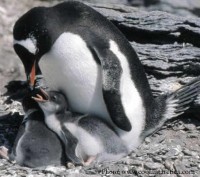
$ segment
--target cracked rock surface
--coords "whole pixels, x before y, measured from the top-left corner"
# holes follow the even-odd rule
[[[194,16],[186,17],[173,15],[165,12],[154,11],[150,12],[142,11],[138,8],[122,5],[117,5],[112,3],[111,5],[105,4],[89,4],[94,8],[111,20],[126,36],[137,53],[143,64],[153,92],[155,96],[166,92],[175,90],[188,81],[200,74],[200,21],[198,17]],[[34,169],[23,167],[10,163],[4,159],[0,159],[0,177],[23,176],[33,177],[54,176],[116,176],[138,176],[145,177],[149,176],[164,177],[170,176],[175,177],[198,177],[200,173],[200,123],[199,114],[193,115],[189,114],[167,123],[157,132],[151,136],[146,138],[144,142],[133,152],[128,156],[115,163],[96,164],[88,167],[79,167],[71,169],[67,169],[64,167],[55,167],[51,166]],[[12,27],[17,19],[30,8],[41,5],[49,6],[58,2],[54,1],[42,1],[36,0],[34,1],[20,0],[20,4],[18,0],[2,0],[0,3],[0,91],[0,144],[10,148],[13,143],[20,124],[23,117],[23,111],[21,107],[20,99],[6,101],[8,96],[4,95],[7,90],[5,87],[9,81],[18,80],[25,80],[24,70],[20,61],[13,50],[12,43]],[[17,88],[8,93],[11,95],[20,92]],[[128,4],[124,0],[124,4]]]

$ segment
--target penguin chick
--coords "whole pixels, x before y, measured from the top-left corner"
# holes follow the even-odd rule
[[[54,132],[53,132],[45,125],[44,121],[44,117],[43,113],[38,105],[35,101],[31,99],[30,95],[27,95],[23,100],[23,106],[25,113],[24,119],[20,127],[12,149],[8,155],[10,161],[16,161],[16,163],[23,166],[32,167],[32,168],[50,165],[63,165],[65,161],[63,154],[63,148],[61,142]]]
[[[41,91],[47,96],[45,101],[42,96],[38,95],[32,98],[38,102],[40,107],[43,111],[45,116],[45,122],[48,127],[58,135],[64,144],[66,156],[71,160],[74,164],[79,165],[81,164],[88,165],[94,161],[98,162],[109,161],[113,161],[117,160],[126,155],[127,155],[128,151],[123,142],[115,132],[105,123],[99,119],[95,117],[87,115],[82,115],[74,113],[67,111],[67,103],[65,97],[60,93],[55,91],[51,91],[47,92]]]

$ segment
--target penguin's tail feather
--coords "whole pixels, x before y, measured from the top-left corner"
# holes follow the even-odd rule
[[[146,122],[145,128],[142,134],[141,133],[141,137],[145,138],[145,137],[158,131],[165,122],[173,118],[177,117],[181,115],[187,111],[193,110],[193,106],[195,105],[197,101],[198,101],[200,105],[200,77],[197,77],[197,78],[188,83],[177,90],[171,93],[165,94],[160,96],[155,99],[155,103],[151,105],[155,105],[153,112],[149,113],[149,116]]]
[[[167,96],[165,104],[165,111],[163,115],[163,120],[167,121],[168,120],[172,118],[176,117],[184,113],[191,108],[197,98],[199,97],[200,93],[200,77],[197,77],[197,78],[193,80],[174,92],[171,93],[166,95]]]

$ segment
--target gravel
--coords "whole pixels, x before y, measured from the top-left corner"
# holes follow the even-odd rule
[[[187,135],[192,135],[195,131],[199,136],[200,130],[196,128],[200,126],[200,122],[193,119],[185,119],[183,120],[176,120],[169,122],[159,131],[153,135],[146,138],[139,148],[138,148],[126,157],[115,163],[95,164],[88,167],[79,167],[68,169],[62,165],[61,167],[51,166],[32,169],[25,167],[21,167],[16,164],[12,164],[4,159],[0,159],[0,176],[39,176],[89,176],[122,176],[148,176],[150,172],[152,176],[158,176],[162,173],[162,177],[169,175],[166,173],[172,173],[171,176],[184,176],[184,177],[197,175],[200,171],[200,136],[192,137]],[[8,109],[1,109],[4,110],[0,113],[7,116],[0,116],[0,145],[4,145],[9,148],[11,147],[21,121],[23,112],[20,112],[19,106],[20,102],[13,101],[12,103],[6,104],[2,104],[3,107]],[[192,130],[187,128],[183,129],[182,125],[192,125]],[[1,96],[0,100],[6,100],[7,96]],[[172,129],[173,125],[176,125],[176,130]],[[176,173],[188,173],[186,174],[174,174]],[[181,128],[179,130],[178,124]]]
[[[119,161],[114,163],[97,164],[87,167],[79,167],[68,169],[63,166],[59,167],[53,166],[37,168],[33,169],[25,167],[21,167],[16,164],[12,164],[6,160],[0,158],[0,177],[16,177],[20,176],[29,177],[41,177],[46,176],[50,177],[59,176],[71,176],[76,177],[87,176],[89,175],[93,177],[102,176],[133,176],[146,177],[144,176],[168,177],[166,176],[175,177],[183,176],[186,177],[190,176],[197,177],[200,173],[200,121],[188,115],[178,120],[174,120],[167,123],[156,133],[151,136],[146,138],[144,142],[133,152]],[[0,117],[0,146],[4,145],[9,148],[11,148],[23,116],[23,111],[21,107],[20,99],[16,101],[10,100],[9,102],[5,101],[9,98],[5,94],[7,90],[4,86],[11,80],[23,80],[25,79],[23,67],[14,53],[12,46],[12,27],[17,18],[31,7],[39,5],[48,5],[49,1],[38,1],[40,0],[31,1],[21,0],[20,3],[16,0],[2,0],[0,3],[0,54]],[[54,1],[49,2],[52,4],[57,3]],[[176,174],[178,173],[186,173],[184,174]]]

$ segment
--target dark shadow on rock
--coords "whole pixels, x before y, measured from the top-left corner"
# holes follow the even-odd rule
[[[21,102],[25,95],[29,93],[30,92],[28,88],[28,85],[26,81],[11,81],[4,87],[8,90],[7,91],[4,95],[4,96],[8,96],[8,97],[5,102],[7,104],[11,103],[13,99],[15,101],[19,101]]]
[[[17,133],[23,119],[23,118],[24,117],[17,112],[13,114],[9,113],[5,115],[1,116],[0,117],[0,146],[2,145],[6,145],[8,148],[13,146],[13,144],[15,140]]]
[[[9,110],[5,109],[0,112],[0,140],[0,145],[4,145],[8,146],[8,148],[12,147],[14,142],[19,128],[23,119],[23,115],[20,115],[19,112],[17,112],[11,113]],[[4,87],[8,90],[3,94],[3,96],[7,96],[7,98],[4,103],[5,104],[7,104],[7,106],[11,106],[10,104],[14,103],[13,102],[13,101],[17,101],[21,102],[26,94],[30,92],[29,91],[27,83],[24,81],[11,81]],[[15,109],[15,108],[16,107],[12,108]]]

